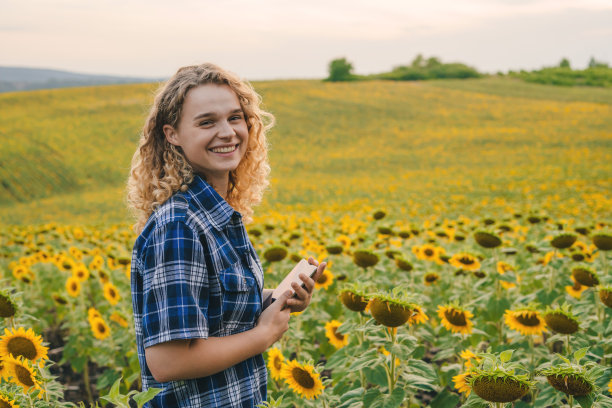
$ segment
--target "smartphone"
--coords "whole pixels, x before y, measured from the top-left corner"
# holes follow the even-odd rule
[[[299,284],[305,289],[305,286],[299,276],[302,273],[309,277],[313,278],[317,271],[318,266],[309,264],[306,260],[303,259],[297,263],[293,269],[288,274],[267,299],[264,299],[264,308],[266,307],[278,298],[285,292],[290,289],[293,293],[292,283],[295,282]],[[295,293],[293,295],[295,298]]]

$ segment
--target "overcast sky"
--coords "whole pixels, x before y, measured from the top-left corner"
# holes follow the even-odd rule
[[[437,56],[444,62],[463,62],[485,72],[531,69],[558,64],[562,57],[568,58],[574,68],[584,68],[591,57],[612,64],[612,0],[301,0],[72,0],[0,0],[0,65],[62,69],[76,72],[146,77],[168,77],[181,66],[208,61],[216,63],[249,79],[300,78],[320,78],[326,76],[328,63],[334,58],[345,57],[353,63],[355,73],[366,74],[386,71],[397,65],[409,63],[420,52],[426,57]]]

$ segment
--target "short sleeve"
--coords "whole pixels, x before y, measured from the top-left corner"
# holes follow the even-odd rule
[[[173,221],[159,226],[151,235],[144,251],[143,286],[143,341],[144,347],[176,339],[207,338],[209,331],[207,315],[209,299],[209,286],[204,251],[198,237],[188,225],[180,221]]]

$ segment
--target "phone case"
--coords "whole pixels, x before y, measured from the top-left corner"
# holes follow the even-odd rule
[[[314,276],[317,270],[317,266],[309,264],[306,260],[302,259],[291,271],[283,280],[278,286],[272,293],[272,300],[274,300],[281,296],[285,291],[289,290],[293,291],[291,284],[293,282],[300,284],[304,287],[304,286],[299,276],[300,272],[310,277]]]

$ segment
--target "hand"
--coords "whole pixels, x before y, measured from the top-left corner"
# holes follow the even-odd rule
[[[292,283],[292,287],[297,297],[293,297],[287,300],[287,305],[290,309],[292,313],[300,312],[306,309],[310,303],[315,285],[315,281],[321,276],[326,266],[326,262],[319,263],[311,257],[308,260],[309,264],[318,266],[316,273],[312,278],[309,277],[304,274],[300,274],[299,276],[303,283],[305,288],[297,283]]]
[[[287,300],[292,296],[292,292],[287,290],[267,308],[263,310],[257,322],[256,328],[266,340],[266,349],[282,337],[282,335],[289,329],[290,310],[287,306]]]

